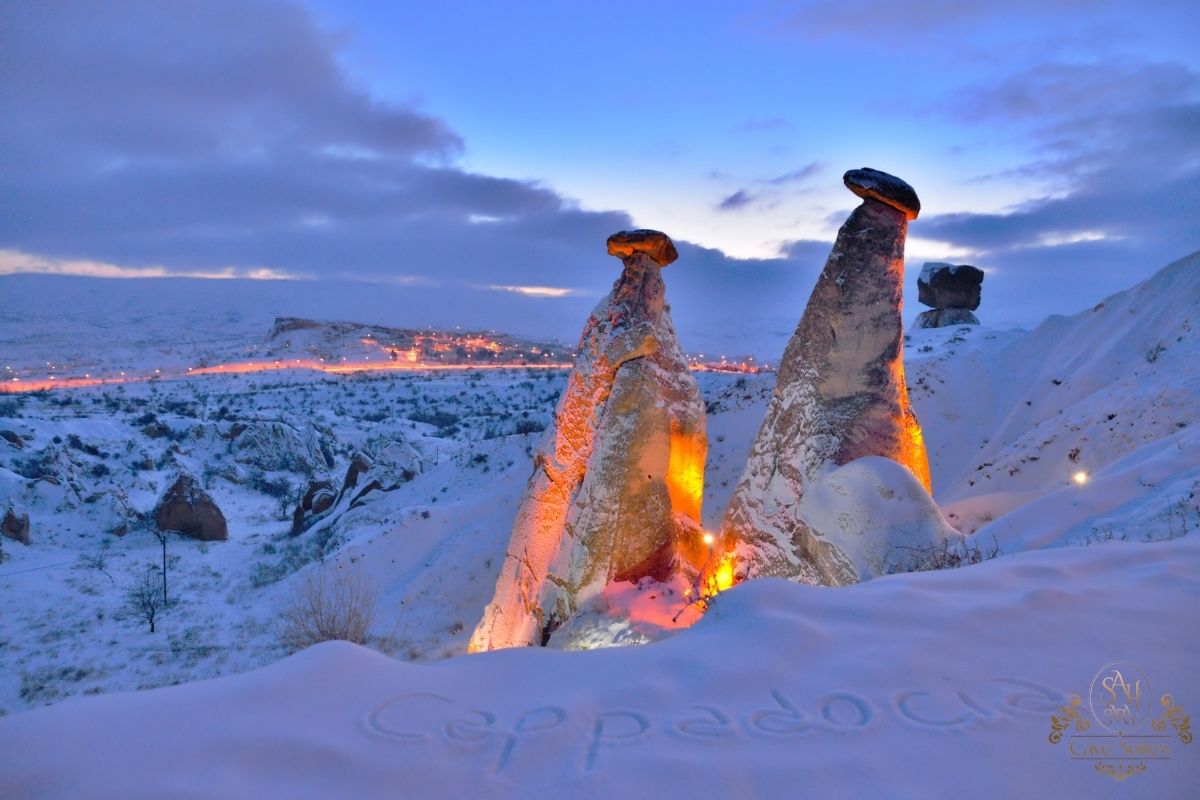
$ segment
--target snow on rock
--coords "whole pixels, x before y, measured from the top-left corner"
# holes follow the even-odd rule
[[[724,592],[698,625],[654,646],[570,653],[534,648],[487,653],[430,664],[407,664],[343,642],[322,644],[254,672],[146,691],[84,697],[0,718],[0,796],[45,798],[270,797],[786,797],[790,796],[920,798],[969,795],[978,800],[1020,797],[1194,797],[1196,745],[1169,739],[1172,756],[1119,783],[1070,755],[1068,741],[1050,743],[1051,717],[1115,658],[1129,658],[1149,677],[1154,714],[1164,692],[1192,716],[1200,704],[1195,672],[1200,642],[1190,631],[1200,610],[1200,538],[1189,537],[1153,546],[1126,544],[1025,553],[957,570],[896,575],[839,590],[763,579]]]
[[[907,221],[915,220],[919,214],[921,205],[915,190],[903,180],[879,170],[865,167],[847,171],[843,177],[844,185],[856,195],[864,199],[869,199],[886,204],[903,213]]]
[[[917,281],[919,302],[934,309],[961,309],[972,311],[979,307],[981,296],[981,287],[985,275],[982,269],[969,265],[955,265],[943,262],[925,262]]]
[[[295,424],[276,420],[235,423],[228,432],[231,440],[229,447],[235,461],[256,467],[265,471],[286,471],[310,474],[319,468],[333,467],[333,459],[328,442],[329,436],[327,432],[323,434],[311,425]]]
[[[389,492],[412,480],[423,471],[422,457],[415,447],[401,437],[391,436],[377,436],[367,441],[351,460],[342,481],[340,489],[336,493],[330,480],[318,480],[310,483],[293,513],[292,536],[315,528],[320,521],[322,529],[332,526],[343,514],[366,501],[368,496],[375,492]]]
[[[828,557],[814,556],[812,562],[836,561],[838,569],[826,576],[831,584],[846,583],[835,578],[847,572],[860,581],[897,571],[922,556],[960,543],[963,537],[945,520],[930,495],[909,470],[889,459],[878,457],[864,457],[837,468],[830,466],[814,477],[799,502],[796,515],[806,522],[818,539],[810,546],[830,548]]]
[[[871,170],[868,192],[855,191],[866,199],[841,227],[834,246],[780,365],[775,393],[723,521],[722,551],[733,552],[738,574],[744,577],[779,576],[810,583],[845,584],[858,579],[850,563],[801,512],[801,500],[818,474],[829,465],[840,466],[864,456],[885,456],[908,468],[922,485],[929,486],[929,469],[921,431],[907,399],[902,346],[903,255],[907,226],[906,214],[892,201],[882,202],[875,198],[880,189],[907,183]],[[904,208],[920,209],[914,193]],[[847,185],[857,185],[847,173]]]
[[[984,271],[971,265],[954,265],[942,262],[925,262],[917,282],[919,302],[928,306],[931,310],[923,312],[915,319],[914,328],[925,329],[964,325],[980,325],[979,320],[972,312],[979,307]]]
[[[679,568],[701,569],[705,554],[699,529],[706,447],[705,409],[698,387],[679,348],[665,299],[661,268],[676,257],[668,236],[653,230],[616,233],[609,241],[609,253],[621,256],[624,268],[611,293],[596,307],[584,327],[577,359],[551,425],[534,459],[534,470],[516,518],[496,592],[471,640],[472,651],[543,643],[553,630],[611,581],[665,580]]]

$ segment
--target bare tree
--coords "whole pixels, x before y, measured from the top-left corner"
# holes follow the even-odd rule
[[[372,639],[370,629],[373,624],[377,592],[358,570],[349,567],[333,568],[322,566],[305,574],[294,587],[292,593],[280,610],[281,640],[289,650],[296,651],[324,641],[342,640],[365,645]]]
[[[155,622],[156,618],[166,604],[158,577],[154,575],[152,570],[147,570],[127,588],[125,606],[132,613],[149,624],[150,632],[155,633]]]

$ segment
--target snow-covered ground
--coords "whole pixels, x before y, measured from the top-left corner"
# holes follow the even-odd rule
[[[1050,744],[1051,718],[1073,693],[1085,693],[1095,671],[1118,655],[1131,657],[1150,675],[1154,690],[1171,692],[1185,710],[1200,702],[1194,669],[1200,650],[1195,633],[1200,539],[1189,537],[1153,546],[1127,544],[1021,554],[965,569],[885,577],[845,591],[761,580],[726,592],[699,624],[662,643],[581,653],[541,650],[500,651],[424,665],[406,664],[346,643],[324,644],[255,672],[153,692],[70,701],[3,721],[5,765],[0,780],[6,796],[294,798],[428,796],[707,797],[1019,797],[1194,798],[1197,753],[1172,739],[1174,757],[1120,783],[1096,772],[1093,761],[1071,760],[1065,742]]]
[[[492,591],[539,427],[547,422],[565,375],[551,369],[331,377],[304,371],[209,376],[1,397],[0,499],[30,513],[31,545],[2,540],[0,640],[0,796],[323,796],[527,794],[531,787],[602,796],[633,785],[648,794],[875,796],[1052,796],[1193,796],[1198,753],[1173,739],[1173,757],[1119,783],[1047,742],[1051,716],[1109,661],[1132,660],[1189,714],[1200,708],[1195,623],[1200,609],[1200,345],[1200,258],[1197,254],[1083,313],[1051,318],[1031,332],[974,327],[911,331],[906,344],[909,385],[930,453],[935,499],[984,562],[959,569],[891,575],[839,590],[758,581],[724,593],[700,623],[652,645],[584,653],[525,651],[458,657]],[[375,646],[391,658],[349,645],[329,644],[286,658],[275,618],[299,578],[322,565],[359,572],[380,589]],[[121,608],[125,586],[161,558],[158,542],[139,521],[180,469],[199,476],[230,522],[228,542],[169,541],[172,605],[153,634]],[[710,419],[703,522],[716,529],[769,399],[774,375],[700,374]],[[294,537],[289,534],[297,496],[313,478],[339,485],[353,455],[399,441],[418,456],[409,479]],[[43,344],[5,323],[3,352],[68,362],[76,341],[103,355],[102,329],[72,330],[66,324]],[[123,321],[121,358],[144,367],[163,349],[185,364],[195,353],[170,343],[167,316],[157,315],[152,333]],[[258,322],[243,329],[218,314],[181,316],[196,341],[262,338]],[[232,427],[278,424],[283,432],[259,448],[240,445]],[[110,693],[177,683],[185,685],[136,695]]]

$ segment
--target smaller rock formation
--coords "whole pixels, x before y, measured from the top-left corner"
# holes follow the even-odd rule
[[[311,482],[302,497],[293,515],[293,522],[290,535],[295,536],[301,533],[311,524],[312,520],[328,511],[335,503],[339,495],[334,489],[332,483],[327,480],[316,480]]]
[[[0,439],[1,439],[7,442],[17,449],[24,449],[24,443],[22,437],[14,431],[10,430],[0,430]]]
[[[30,531],[30,522],[28,514],[19,514],[11,507],[6,510],[0,525],[0,533],[6,537],[26,545],[31,544]]]
[[[144,435],[150,438],[163,438],[171,435],[171,429],[165,424],[156,420],[145,425],[141,430]]]
[[[918,300],[932,309],[919,315],[914,326],[918,328],[935,328],[959,325],[979,325],[979,320],[972,312],[979,307],[984,271],[970,265],[954,265],[942,262],[926,262],[918,279]]]
[[[320,514],[329,509],[337,498],[330,481],[321,480],[312,482],[302,499],[302,508],[315,514]]]
[[[280,421],[251,421],[247,423],[236,423],[230,430],[230,449],[235,461],[267,471],[286,471],[312,474],[317,468],[329,468],[333,466],[333,455],[328,443],[320,430],[311,425],[292,424]]]
[[[331,521],[345,512],[362,504],[368,494],[377,491],[391,491],[413,479],[424,469],[420,453],[405,441],[380,438],[366,443],[363,450],[353,456],[338,491],[329,480],[316,480],[311,482],[294,513],[291,535],[296,536],[312,527],[318,520],[325,519]]]
[[[227,524],[224,515],[214,501],[199,485],[193,477],[182,473],[166,492],[155,510],[155,520],[159,530],[177,532],[201,541],[225,541],[228,537]]]

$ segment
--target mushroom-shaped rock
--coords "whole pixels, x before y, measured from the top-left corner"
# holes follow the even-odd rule
[[[979,307],[981,296],[981,287],[985,273],[979,268],[969,265],[957,265],[941,262],[925,262],[918,278],[918,298],[921,303],[934,309],[965,309],[971,312]]]
[[[837,239],[780,363],[774,395],[724,517],[721,538],[722,565],[732,558],[737,577],[777,576],[808,583],[843,583],[852,574],[829,567],[837,561],[823,554],[832,546],[806,516],[802,499],[823,473],[867,456],[882,456],[905,466],[926,492],[930,484],[927,457],[921,431],[908,400],[903,361],[901,312],[907,212],[869,194],[838,231]],[[886,176],[893,184],[909,188],[902,181]]]
[[[228,538],[227,524],[222,512],[213,500],[199,485],[194,478],[188,475],[180,475],[173,485],[166,492],[156,508],[155,515],[157,527],[163,531],[174,531],[201,541],[222,541]]]
[[[661,266],[676,257],[670,239],[659,232],[637,231],[610,237],[609,252],[621,257],[625,267],[610,293],[594,310],[583,329],[578,356],[554,416],[534,457],[534,470],[519,508],[494,595],[472,637],[469,648],[478,651],[545,643],[552,631],[612,581],[665,580],[678,570],[694,576],[703,566],[706,552],[699,526],[706,446],[704,402],[679,346],[665,302]]]
[[[677,260],[678,254],[672,241],[666,234],[654,230],[641,229],[632,231],[621,231],[609,237],[607,241],[607,254],[618,257],[625,261],[643,252],[660,267],[664,267]]]
[[[844,183],[854,194],[865,199],[872,199],[886,204],[904,213],[908,221],[916,220],[922,207],[914,189],[907,183],[899,178],[879,170],[865,167],[848,171],[843,176]]]

